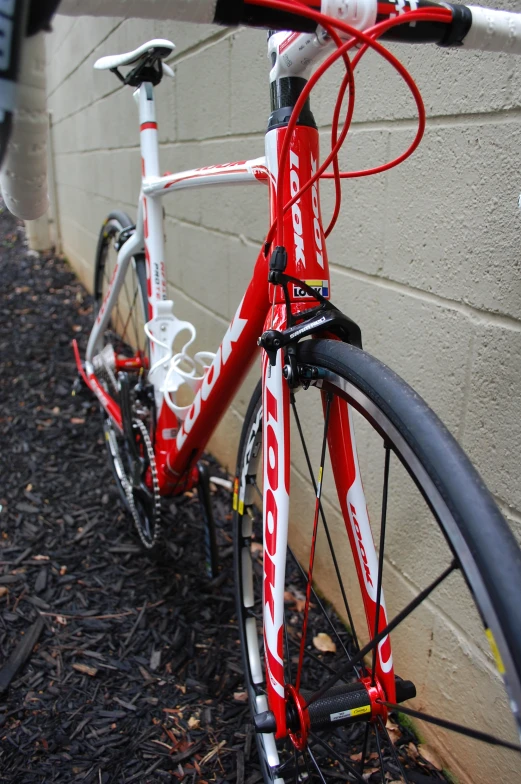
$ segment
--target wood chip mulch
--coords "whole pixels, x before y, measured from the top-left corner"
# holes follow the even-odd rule
[[[0,781],[21,783],[83,781],[97,784],[168,781],[258,781],[260,777],[243,685],[233,587],[231,535],[224,526],[219,531],[221,573],[214,583],[205,578],[202,518],[196,492],[165,504],[169,524],[168,553],[164,563],[154,563],[141,553],[119,500],[106,455],[97,407],[91,399],[70,396],[75,370],[70,341],[74,335],[84,346],[92,320],[91,302],[65,262],[26,251],[23,228],[4,210],[0,217],[0,267],[2,304],[0,318],[1,396],[0,579]],[[231,494],[220,488],[213,495],[215,517],[229,528]]]
[[[233,588],[230,493],[218,487],[213,494],[221,572],[213,582],[205,577],[202,517],[196,492],[164,503],[169,532],[164,562],[152,563],[140,550],[121,505],[107,461],[97,406],[91,398],[70,395],[76,373],[70,341],[74,335],[84,348],[92,321],[92,302],[64,260],[27,251],[23,227],[0,205],[0,444],[0,781],[27,784],[76,781],[97,784],[122,784],[172,781],[253,784],[262,780],[243,682]],[[420,758],[419,763],[407,762],[412,782],[442,778],[435,768]],[[403,761],[407,745],[418,760],[413,735],[397,728]],[[227,475],[213,462],[210,473]],[[361,741],[351,751],[361,752]]]

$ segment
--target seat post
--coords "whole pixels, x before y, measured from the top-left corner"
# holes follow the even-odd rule
[[[159,160],[158,137],[153,86],[150,82],[143,82],[137,91],[139,109],[140,131],[140,140],[142,164],[142,175],[145,177],[160,177]]]

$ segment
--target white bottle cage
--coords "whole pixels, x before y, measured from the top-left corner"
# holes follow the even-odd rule
[[[146,336],[158,347],[159,359],[149,368],[148,381],[163,393],[165,402],[181,421],[185,418],[192,404],[192,400],[185,406],[178,405],[177,398],[182,387],[186,385],[190,388],[192,398],[198,391],[216,355],[211,352],[197,352],[192,358],[187,351],[196,339],[196,328],[189,322],[178,319],[173,313],[173,300],[157,301],[157,315],[144,325]],[[189,333],[189,338],[180,351],[174,354],[173,348],[176,338],[183,332]]]

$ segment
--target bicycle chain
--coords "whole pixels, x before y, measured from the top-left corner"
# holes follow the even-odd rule
[[[121,459],[119,447],[116,442],[117,455],[114,455],[114,460],[118,461],[120,469],[120,479],[137,532],[144,547],[149,550],[153,548],[157,542],[160,532],[160,521],[161,513],[158,474],[152,444],[148,432],[144,423],[140,420],[134,419],[132,424],[137,426],[142,436],[146,451],[152,478],[154,507],[153,512],[153,534],[152,541],[147,541],[144,537],[142,532],[139,514],[135,505],[133,491],[131,483],[128,479]]]
[[[144,442],[152,478],[154,511],[153,509],[153,535],[151,543],[147,543],[143,537],[138,520],[137,511],[134,504],[133,518],[140,538],[145,548],[152,549],[158,540],[160,532],[160,525],[161,509],[158,474],[153,447],[145,424],[140,419],[134,419],[133,424],[138,426]]]

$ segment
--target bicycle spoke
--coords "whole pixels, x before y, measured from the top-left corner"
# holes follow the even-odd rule
[[[262,500],[263,496],[261,491],[258,485],[256,479],[253,483],[253,485],[257,492],[261,500]]]
[[[323,784],[327,784],[327,783],[320,769],[312,751],[310,746],[308,744],[307,749],[307,751],[310,757],[313,764],[319,775],[320,779],[323,783]]]
[[[385,784],[385,775],[384,762],[382,754],[381,744],[379,734],[377,728],[375,728],[375,738],[380,765],[381,778],[382,784]]]
[[[306,651],[306,657],[310,658],[317,663],[321,665],[322,668],[328,671],[333,674],[335,672],[332,667],[327,664],[310,651]],[[290,639],[289,641],[294,647],[299,648],[299,643],[296,642]]]
[[[316,491],[316,496],[311,547],[306,588],[306,594],[300,651],[295,688],[298,693],[300,689],[300,686],[304,653],[305,649],[311,591],[316,543],[318,528],[319,510],[323,479],[324,466],[330,415],[332,396],[329,392],[327,398],[320,463],[319,474]]]
[[[391,710],[396,711],[441,727],[488,744],[503,747],[521,753],[521,746],[498,738],[492,735],[452,722],[399,705],[382,701],[377,701]]]
[[[310,781],[312,780],[312,776],[305,751],[301,753],[302,758],[303,758],[307,773]]]
[[[350,654],[326,610],[322,602],[312,587],[311,590],[315,602],[316,602],[320,609],[329,626],[348,659],[352,658]],[[306,574],[304,569],[301,565],[290,547],[288,546],[288,551],[304,579],[306,579]],[[361,671],[355,667],[355,670],[359,676]]]
[[[377,588],[376,609],[374,635],[377,635],[379,627],[382,584],[384,559],[385,537],[386,527],[388,492],[388,487],[390,460],[390,450],[388,444],[385,444],[384,484],[383,489],[380,536]],[[372,664],[372,669],[371,682],[374,687],[375,684],[375,673],[376,667],[377,647],[373,649]]]
[[[365,760],[367,753],[367,749],[369,737],[369,732],[370,726],[368,722],[365,727],[363,746],[362,746],[360,774],[363,775],[363,772],[365,764]]]
[[[290,643],[289,636],[287,630],[286,615],[286,611],[284,608],[284,632],[286,652],[286,657],[287,667],[289,678],[285,678],[290,684],[292,681],[292,673],[291,660],[289,648],[289,641]]]
[[[352,635],[356,650],[360,650],[359,642],[350,608],[341,576],[329,529],[323,509],[322,503],[320,501],[320,513],[325,532],[337,579],[342,596]],[[313,470],[296,405],[295,395],[291,393],[290,400],[300,438],[308,469],[315,493],[317,489],[316,482]],[[363,666],[365,673],[365,664]]]
[[[378,645],[378,643],[401,623],[458,567],[458,563],[454,560],[448,568],[440,575],[399,613],[391,622],[349,661],[337,670],[335,675],[328,679],[324,685],[316,692],[315,692],[307,703],[309,705],[322,696],[344,675],[357,664]]]
[[[378,722],[382,732],[385,736],[390,749],[391,753],[402,776],[404,780],[405,784],[409,784],[409,780],[407,776],[400,760],[397,752],[393,742],[385,725],[380,715],[378,718]]]
[[[134,336],[136,340],[136,348],[139,352],[141,350],[141,346],[140,341],[141,337],[137,319],[137,313],[132,306]],[[138,287],[137,280],[135,280],[137,273],[134,269],[133,276],[135,283],[136,296],[138,292]]]
[[[128,325],[132,316],[133,308],[137,299],[138,289],[136,288],[134,295],[133,301],[124,327],[123,332],[121,336],[121,340],[125,343],[126,332],[128,327]]]
[[[348,772],[352,775],[359,784],[366,784],[366,780],[359,774],[353,765],[331,746],[321,739],[316,733],[310,732],[310,736],[314,741],[322,746],[330,755],[334,759],[344,766]]]

